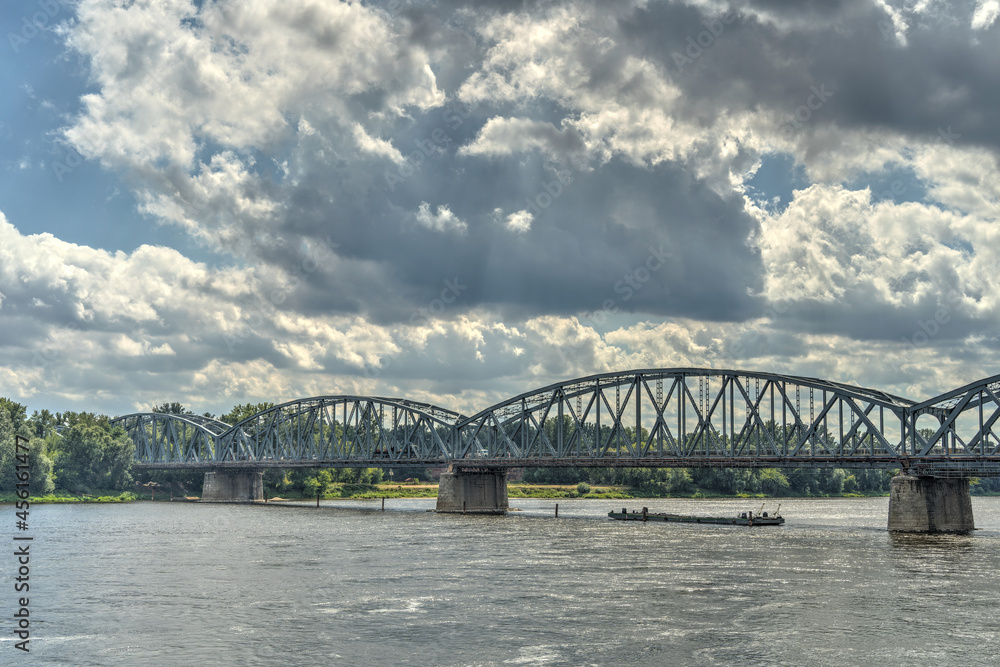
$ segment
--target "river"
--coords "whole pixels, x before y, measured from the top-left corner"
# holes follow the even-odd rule
[[[30,664],[75,665],[695,665],[993,665],[1000,653],[1000,498],[973,498],[977,529],[974,535],[895,537],[885,532],[888,499],[793,499],[781,501],[785,526],[759,528],[609,521],[606,512],[620,507],[726,515],[759,508],[760,500],[560,500],[557,520],[553,500],[511,500],[516,511],[505,517],[433,514],[434,499],[388,500],[382,513],[379,501],[329,501],[321,507],[206,505],[191,503],[72,504],[32,506]],[[10,620],[15,598],[11,583],[12,556],[0,558],[4,576],[3,615]],[[7,629],[0,639],[0,664],[19,654]],[[2,504],[1,509],[13,523],[14,507]]]

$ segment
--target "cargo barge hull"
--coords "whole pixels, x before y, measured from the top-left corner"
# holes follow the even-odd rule
[[[746,526],[775,526],[784,524],[784,518],[780,516],[754,515],[750,512],[748,516],[726,517],[698,516],[682,515],[666,513],[653,513],[644,508],[643,510],[629,512],[624,509],[620,512],[611,511],[607,514],[610,519],[628,521],[653,521]]]

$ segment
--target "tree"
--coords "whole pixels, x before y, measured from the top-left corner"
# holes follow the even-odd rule
[[[29,460],[30,484],[29,488],[32,496],[39,496],[48,494],[53,492],[55,488],[53,477],[53,461],[47,454],[47,444],[44,438],[36,437],[31,439],[29,445],[30,449]]]
[[[65,427],[70,427],[78,425],[84,425],[97,427],[101,426],[108,427],[110,419],[105,415],[97,415],[94,413],[69,411],[62,413],[56,413],[56,421],[57,425]]]
[[[688,469],[682,468],[674,468],[669,470],[666,481],[669,493],[689,493],[693,488],[692,478]]]
[[[304,480],[302,487],[304,492],[308,496],[318,495],[321,485],[318,479],[314,476],[310,476]]]
[[[17,459],[16,436],[30,437],[30,431],[25,422],[26,407],[7,398],[0,398],[0,488],[5,492],[13,492],[15,488]]]
[[[0,397],[0,419],[6,417],[12,428],[15,432],[19,431],[25,423],[26,407],[18,403],[7,398]]]
[[[56,429],[61,423],[58,419],[58,415],[51,413],[48,409],[44,409],[40,412],[36,410],[28,421],[28,425],[35,437],[44,438],[47,434]]]
[[[759,470],[760,491],[771,496],[786,496],[791,489],[788,480],[780,470],[772,468],[767,468]]]
[[[255,404],[249,403],[235,406],[227,413],[218,419],[229,424],[234,425],[262,411],[272,408],[276,404],[269,402]]]
[[[152,412],[156,413],[181,415],[190,414],[195,414],[190,410],[186,409],[181,403],[175,402],[166,403],[166,402],[161,405],[153,407]]]
[[[132,486],[131,468],[134,454],[134,445],[121,428],[112,428],[106,423],[90,425],[79,423],[66,429],[61,435],[53,435],[47,442],[48,448],[53,454],[53,470],[56,484],[60,488],[73,493],[89,493],[96,490],[126,490]]]

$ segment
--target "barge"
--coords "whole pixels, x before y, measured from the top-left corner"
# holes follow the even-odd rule
[[[610,519],[629,521],[655,521],[712,524],[751,526],[773,526],[785,524],[784,518],[776,511],[770,514],[766,512],[758,512],[755,516],[754,512],[743,512],[737,517],[699,516],[649,512],[647,507],[643,507],[641,511],[632,510],[631,512],[624,508],[620,512],[612,511],[607,514]]]

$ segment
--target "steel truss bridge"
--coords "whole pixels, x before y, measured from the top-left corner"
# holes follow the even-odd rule
[[[122,426],[135,444],[135,465],[148,468],[205,468],[454,466],[464,468],[499,468],[537,466],[664,467],[901,467],[917,474],[935,476],[1000,476],[1000,436],[993,430],[1000,415],[1000,375],[986,378],[920,402],[866,388],[812,378],[731,370],[676,368],[605,373],[553,384],[503,401],[469,417],[434,405],[397,398],[358,396],[325,396],[293,400],[258,413],[234,425],[195,415],[140,413],[118,417],[111,422]]]

